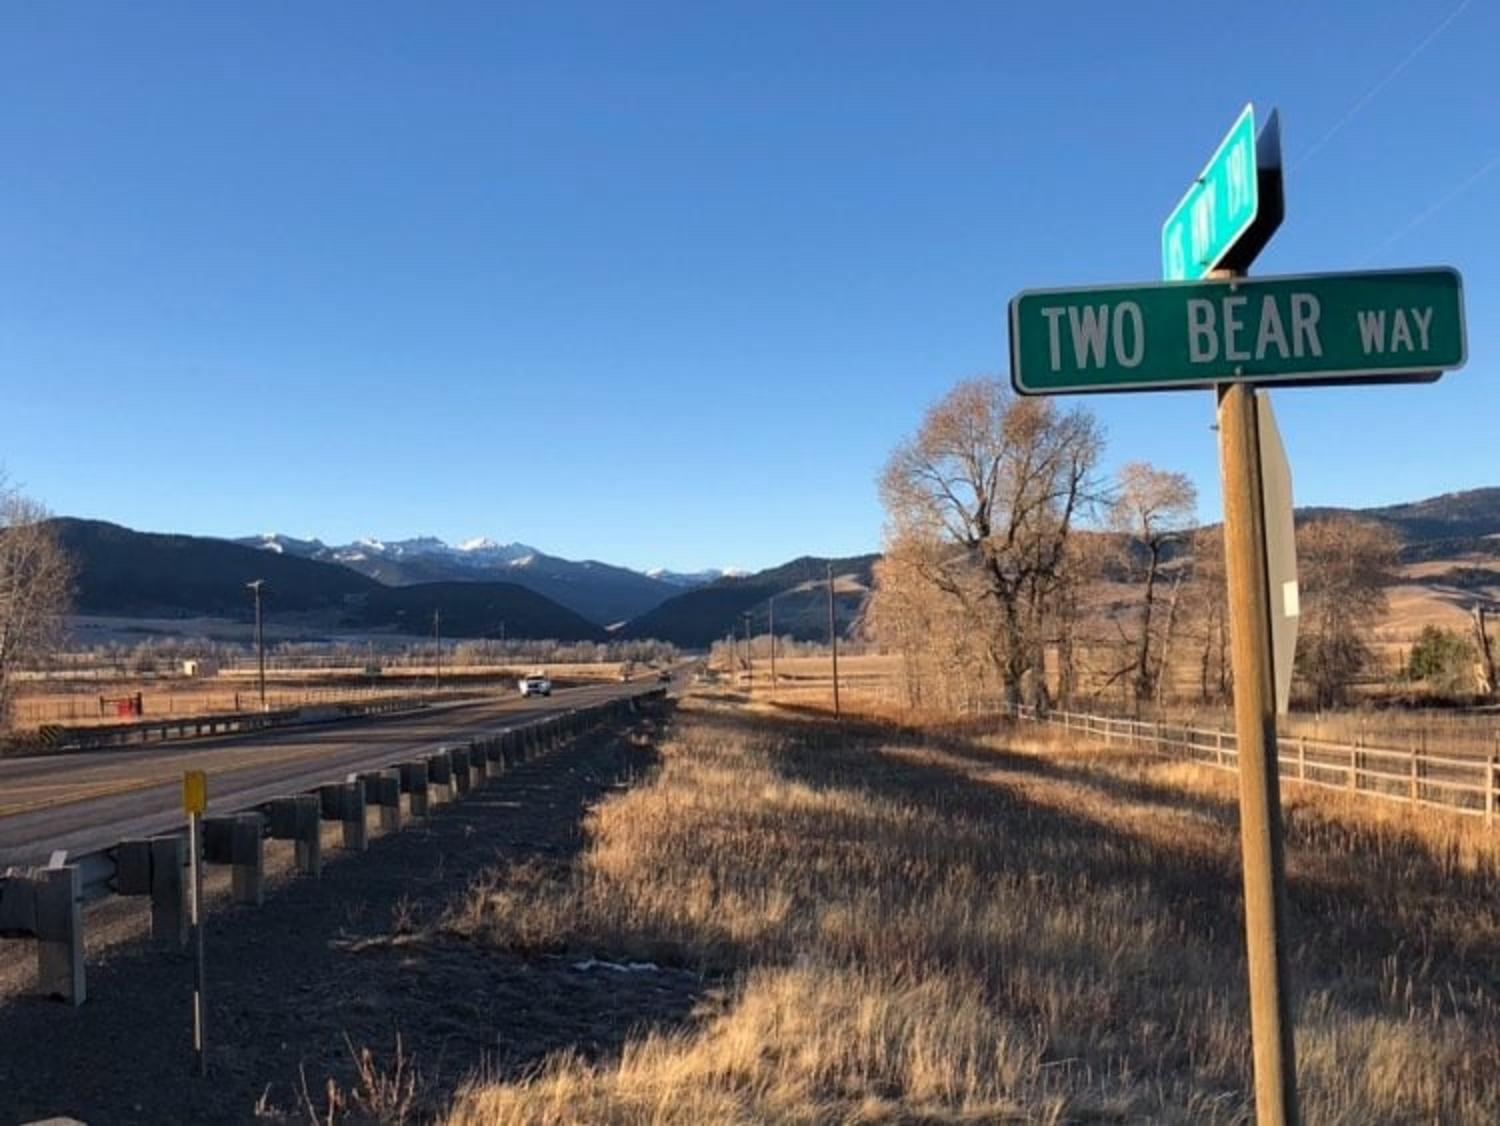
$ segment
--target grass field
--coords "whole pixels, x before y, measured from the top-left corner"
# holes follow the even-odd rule
[[[530,954],[564,952],[694,967],[721,985],[684,1028],[641,1033],[611,1058],[560,1055],[539,1073],[506,1083],[478,1076],[455,1096],[450,1123],[964,1122],[1037,1121],[1248,1122],[1252,1109],[1232,779],[1179,764],[1076,750],[1011,734],[998,743],[937,735],[917,739],[871,723],[841,733],[827,721],[708,700],[686,705],[647,780],[594,808],[579,860],[487,873],[441,924],[478,945]],[[1304,1119],[1321,1123],[1500,1121],[1500,859],[1494,837],[1430,816],[1421,820],[1308,795],[1288,803],[1291,946]]]

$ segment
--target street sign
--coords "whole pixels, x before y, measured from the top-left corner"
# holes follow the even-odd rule
[[[1354,382],[1431,377],[1432,372],[1460,368],[1467,359],[1461,277],[1450,268],[1233,279],[1023,291],[1010,302],[1011,381],[1022,395],[1205,387],[1221,383]]]
[[[189,814],[201,814],[206,811],[207,799],[206,772],[195,770],[185,772],[183,779],[183,810]]]
[[[1300,606],[1290,467],[1275,420],[1269,393],[1261,391],[1256,394],[1259,441],[1261,446],[1261,501],[1266,540],[1266,554],[1275,692],[1277,714],[1284,715],[1288,712],[1300,613]]]
[[[1279,118],[1274,110],[1258,141],[1253,106],[1247,104],[1204,168],[1164,222],[1160,236],[1164,280],[1194,280],[1219,267],[1242,269],[1248,266],[1280,224],[1284,211],[1282,187]]]

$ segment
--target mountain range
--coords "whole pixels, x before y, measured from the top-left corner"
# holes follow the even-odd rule
[[[500,543],[482,537],[451,545],[433,536],[390,541],[367,538],[343,545],[329,545],[318,539],[301,539],[270,533],[259,536],[239,538],[233,542],[275,554],[340,564],[391,587],[440,582],[498,581],[516,583],[572,610],[597,625],[608,628],[635,618],[684,590],[716,581],[726,573],[720,570],[683,574],[662,570],[644,573],[594,560],[575,561],[548,554],[522,543]]]
[[[827,576],[830,564],[835,576],[834,612],[841,633],[859,622],[872,581],[875,554],[829,560],[807,556],[754,574],[640,572],[595,561],[570,561],[522,544],[475,540],[452,546],[430,537],[390,542],[367,540],[341,546],[280,536],[247,537],[238,541],[137,532],[105,522],[60,518],[53,522],[77,569],[76,609],[83,614],[135,617],[247,616],[246,582],[265,578],[267,614],[298,616],[317,626],[426,634],[438,612],[444,636],[555,638],[561,640],[653,638],[699,648],[742,629],[747,612],[756,633],[768,628],[773,599],[777,634],[819,640],[827,633]],[[1500,488],[1482,488],[1401,504],[1363,509],[1312,507],[1297,509],[1298,521],[1345,514],[1386,524],[1403,540],[1402,558],[1410,579],[1438,591],[1479,586],[1500,589],[1500,511]]]

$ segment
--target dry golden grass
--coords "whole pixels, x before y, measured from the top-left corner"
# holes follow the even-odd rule
[[[682,712],[650,781],[599,805],[589,817],[590,846],[574,864],[490,873],[443,925],[479,942],[522,952],[564,951],[694,966],[725,986],[684,1028],[641,1032],[616,1059],[559,1058],[520,1081],[473,1080],[455,1097],[451,1123],[961,1122],[1122,1120],[1164,1122],[1246,1122],[1250,1116],[1248,1039],[1233,807],[1223,778],[1176,764],[1036,746],[1018,750],[958,737],[911,738],[872,724],[841,736],[824,722],[701,704]],[[1289,812],[1291,950],[1297,985],[1299,1070],[1307,1122],[1487,1122],[1500,1120],[1500,885],[1494,844],[1308,802]]]

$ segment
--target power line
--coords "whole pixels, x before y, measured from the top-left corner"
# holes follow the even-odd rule
[[[1335,137],[1360,111],[1394,80],[1460,15],[1472,4],[1473,0],[1461,0],[1460,4],[1427,35],[1398,65],[1353,103],[1325,134],[1300,156],[1293,167],[1293,171],[1300,168]]]

